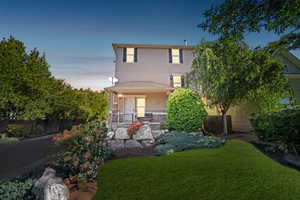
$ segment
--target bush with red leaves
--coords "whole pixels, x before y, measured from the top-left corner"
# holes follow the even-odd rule
[[[128,134],[130,137],[135,134],[138,129],[145,124],[139,121],[135,121],[137,122],[133,122],[133,123],[129,125],[127,130]]]

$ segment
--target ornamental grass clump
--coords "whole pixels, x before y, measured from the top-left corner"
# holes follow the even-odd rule
[[[204,122],[207,118],[207,113],[205,109],[204,105],[201,101],[199,95],[192,90],[183,88],[178,88],[170,95],[167,101],[167,120],[168,128],[172,130],[182,131],[189,132],[198,131],[202,126]]]
[[[87,182],[91,181],[95,179],[97,175],[97,171],[98,167],[102,165],[108,153],[105,140],[107,131],[105,124],[100,122],[89,122],[89,123],[78,126],[73,127],[71,131],[66,131],[62,134],[54,137],[54,141],[59,145],[63,145],[65,150],[62,154],[60,159],[57,162],[57,164],[64,168],[68,169],[69,173],[67,182]]]

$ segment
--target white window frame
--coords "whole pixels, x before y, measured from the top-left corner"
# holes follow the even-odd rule
[[[182,75],[178,74],[174,74],[172,75],[173,79],[173,87],[176,88],[181,88],[182,86]]]
[[[129,47],[127,47],[126,50],[126,63],[134,63],[135,55],[135,48]],[[131,51],[132,51],[132,53],[128,53]]]
[[[181,64],[180,61],[180,49],[176,49],[172,48],[171,51],[172,60],[172,64]],[[175,61],[176,59],[176,63]]]

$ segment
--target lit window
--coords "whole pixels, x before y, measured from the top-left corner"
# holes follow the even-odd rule
[[[145,117],[145,98],[137,98],[136,100],[137,106],[136,104],[137,108],[137,117]]]
[[[181,87],[182,86],[181,77],[180,75],[173,75],[173,87],[176,88]]]
[[[129,63],[134,63],[134,58],[135,54],[134,56],[135,51],[134,48],[127,48],[126,51],[126,62]]]
[[[180,53],[179,49],[172,49],[172,63],[175,64],[179,64],[180,62]]]

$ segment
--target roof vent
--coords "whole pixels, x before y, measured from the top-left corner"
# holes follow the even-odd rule
[[[187,48],[188,44],[187,40],[184,40],[184,43]]]

